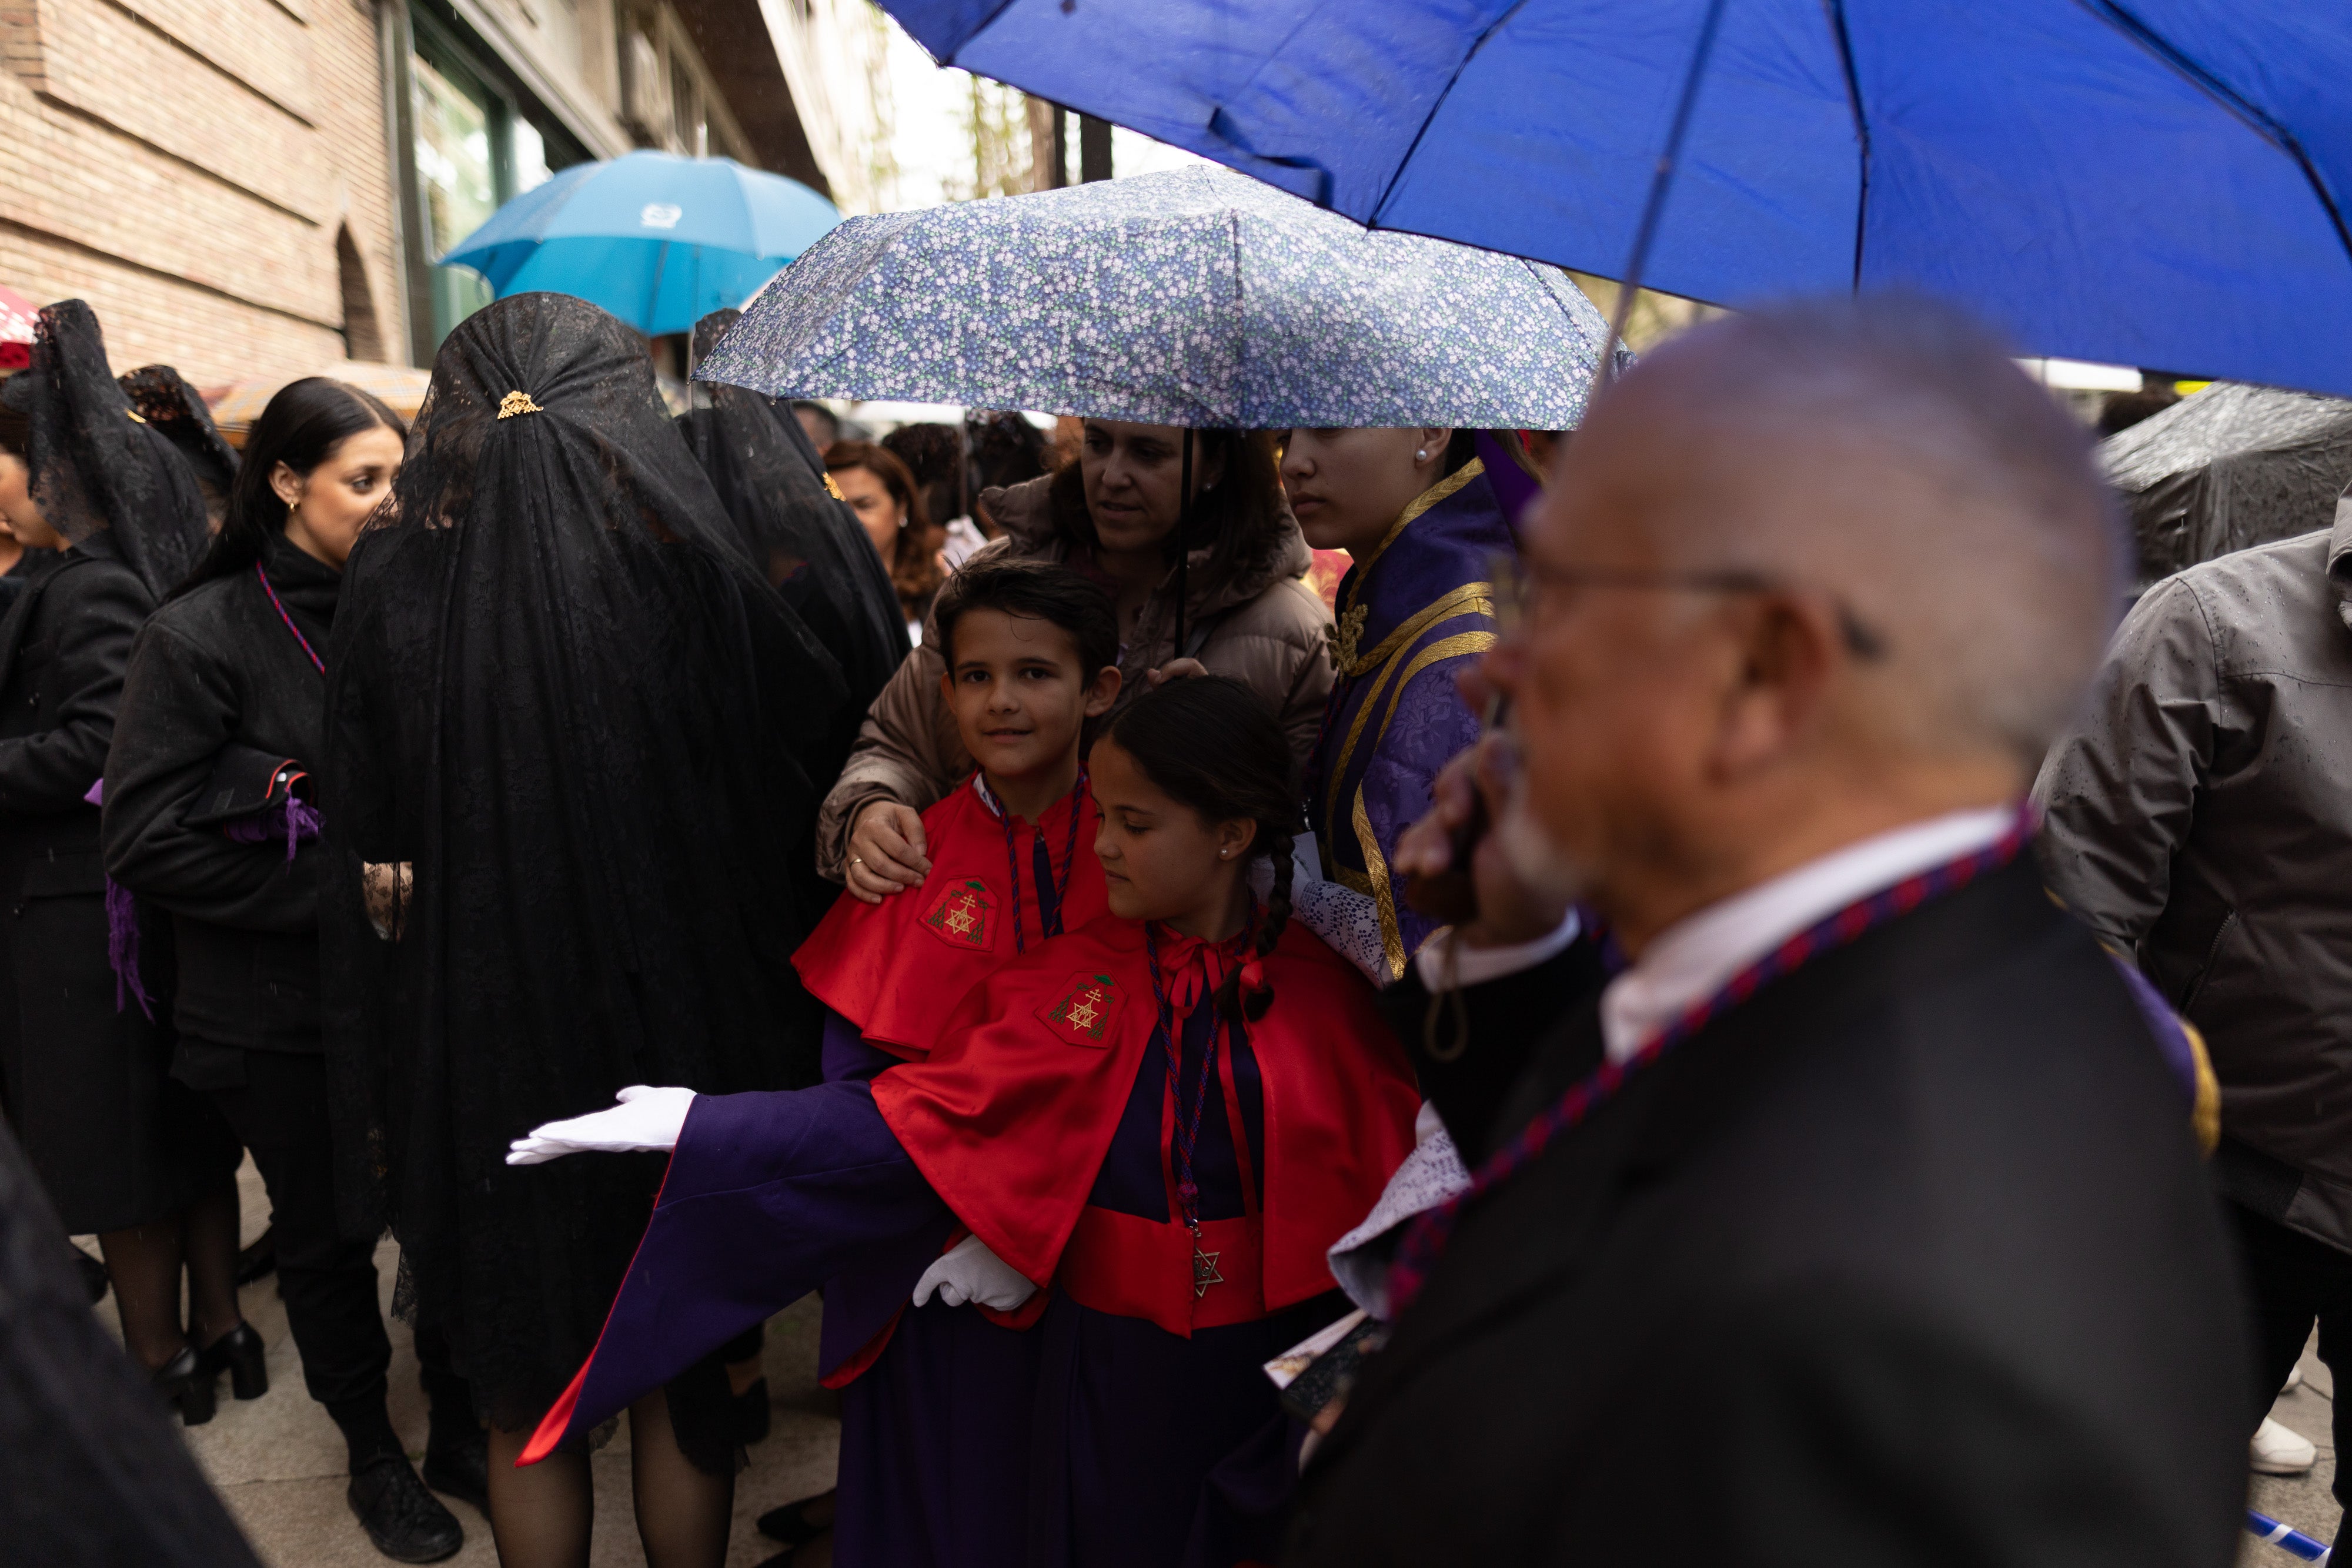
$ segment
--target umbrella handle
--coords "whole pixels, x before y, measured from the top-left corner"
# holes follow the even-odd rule
[[[1183,432],[1180,469],[1180,507],[1175,530],[1178,558],[1176,580],[1175,632],[1171,662],[1184,657],[1185,618],[1189,586],[1189,522],[1192,485],[1193,430],[1188,425]]]

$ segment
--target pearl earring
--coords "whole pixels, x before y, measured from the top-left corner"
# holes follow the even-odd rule
[[[1417,449],[1415,455],[1417,461],[1426,461],[1428,454],[1425,449]]]

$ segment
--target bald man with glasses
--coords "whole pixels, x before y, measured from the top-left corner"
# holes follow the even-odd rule
[[[1653,353],[1597,402],[1527,537],[1525,611],[1482,674],[1509,703],[1508,729],[1455,764],[1394,857],[1403,873],[1440,874],[1468,833],[1477,912],[1426,947],[1388,1000],[1475,1186],[1406,1230],[1387,1279],[1392,1327],[1307,1466],[1288,1552],[1296,1564],[1647,1563],[2224,1564],[2243,1507],[2242,1307],[2190,1127],[2191,1079],[2178,1028],[2041,886],[2022,801],[2042,754],[2074,712],[2115,620],[2124,548],[2084,435],[1979,328],[1926,302],[1903,300],[1799,306],[1707,325]]]

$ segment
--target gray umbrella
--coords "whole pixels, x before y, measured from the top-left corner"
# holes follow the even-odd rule
[[[1607,323],[1559,268],[1400,232],[1374,232],[1239,174],[1204,166],[1042,193],[845,220],[771,282],[697,374],[780,396],[869,398],[1003,407],[1178,425],[1253,428],[1437,425],[1567,429],[1579,423]]]
[[[2331,527],[2336,497],[2352,480],[2352,402],[2249,385],[2219,382],[2108,438],[2100,447],[2101,463],[2134,517],[2143,584],[2221,554]]]

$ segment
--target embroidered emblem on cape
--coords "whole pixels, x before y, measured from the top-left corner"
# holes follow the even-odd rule
[[[947,886],[922,918],[922,924],[950,946],[985,951],[991,948],[993,936],[992,915],[995,903],[982,879],[969,878]]]
[[[1036,1015],[1056,1034],[1082,1046],[1103,1047],[1123,1008],[1125,998],[1113,978],[1105,973],[1083,972],[1071,976],[1059,1000]]]

